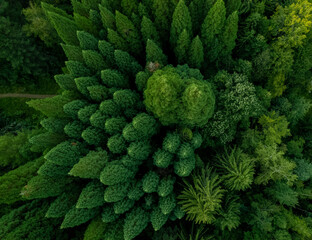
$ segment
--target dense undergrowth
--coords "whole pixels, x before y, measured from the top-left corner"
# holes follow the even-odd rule
[[[0,0],[0,40],[0,62],[4,67],[0,69],[1,93],[13,92],[57,95],[55,97],[34,100],[24,99],[0,99],[0,239],[45,239],[124,240],[139,239],[168,240],[242,239],[246,240],[269,239],[283,240],[312,238],[312,138],[311,101],[312,79],[312,2],[305,0],[278,1],[238,0],[106,0],[38,1],[14,5],[10,1]]]

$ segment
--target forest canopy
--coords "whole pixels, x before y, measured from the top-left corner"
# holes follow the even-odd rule
[[[235,240],[312,240],[312,22],[312,0],[109,0],[34,0],[30,2],[0,0],[0,149],[0,240],[7,240],[133,240],[206,240],[210,239]]]

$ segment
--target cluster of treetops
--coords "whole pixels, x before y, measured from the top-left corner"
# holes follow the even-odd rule
[[[0,0],[0,64],[0,94],[13,91],[55,95],[54,97],[32,100],[0,99],[0,240],[28,239],[33,240],[124,240],[141,239],[164,240],[293,240],[312,240],[312,71],[312,0],[306,0],[81,0],[37,1],[29,3]],[[24,103],[23,107],[17,108],[15,103]]]

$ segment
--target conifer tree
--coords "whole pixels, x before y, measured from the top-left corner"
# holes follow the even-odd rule
[[[184,30],[187,32],[183,34],[189,36],[186,38],[190,38],[192,35],[192,24],[190,14],[186,5],[185,4],[184,0],[180,0],[176,7],[172,17],[172,21],[170,33],[170,41],[171,45],[175,48],[182,43],[178,44],[178,42],[180,37]],[[176,53],[180,52],[178,50],[183,50],[179,48]]]
[[[223,55],[230,55],[235,46],[235,41],[237,37],[238,25],[238,12],[236,11],[229,15],[228,18],[226,20],[222,37],[222,41],[223,43],[225,48],[222,52]]]
[[[182,64],[186,62],[187,61],[190,44],[190,37],[188,32],[184,29],[179,36],[178,40],[177,41],[175,50],[176,52],[177,59],[179,64]]]
[[[216,35],[220,34],[223,28],[226,18],[226,11],[225,6],[223,0],[217,0],[206,16],[204,21],[201,27],[201,37],[205,51],[205,53],[208,53],[209,48],[212,44]]]
[[[141,46],[140,36],[138,31],[134,25],[128,17],[117,11],[116,12],[116,26],[117,30],[121,37],[122,37],[127,41],[128,45],[130,48],[130,52],[134,54],[138,54],[142,51]]]
[[[165,66],[167,63],[167,56],[165,55],[164,54],[161,48],[152,40],[148,39],[146,45],[146,61],[147,63],[152,62],[156,62],[160,64],[161,66]]]
[[[79,45],[79,43],[76,34],[78,28],[76,24],[73,20],[69,19],[54,12],[48,12],[48,16],[61,39],[67,44],[72,45]]]
[[[107,164],[108,160],[108,156],[106,151],[102,150],[97,150],[99,151],[90,151],[87,155],[82,158],[80,158],[79,162],[75,164],[69,173],[71,175],[83,178],[100,178],[100,174],[106,164]]]
[[[187,61],[187,62],[191,68],[192,67],[200,69],[204,61],[204,51],[202,43],[198,35],[192,41],[192,43],[191,43],[188,55],[189,57]]]
[[[143,16],[142,18],[141,25],[141,31],[143,42],[147,42],[149,38],[151,40],[159,46],[160,46],[160,40],[158,32],[155,27],[153,23],[147,16]]]

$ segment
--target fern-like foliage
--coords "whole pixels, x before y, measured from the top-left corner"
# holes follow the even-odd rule
[[[253,176],[255,171],[254,168],[254,162],[247,154],[243,153],[241,149],[237,148],[232,148],[230,154],[226,149],[224,155],[218,155],[217,158],[218,164],[222,170],[222,178],[225,185],[228,189],[233,190],[245,190],[250,187],[253,181]]]
[[[224,192],[220,185],[221,181],[220,177],[214,172],[212,168],[206,167],[206,169],[202,169],[197,173],[192,175],[192,180],[190,181],[184,180],[185,188],[178,197],[179,203],[187,214],[187,219],[190,220],[195,221],[195,223],[211,223],[215,220],[215,216],[217,212],[221,207],[222,199]]]

